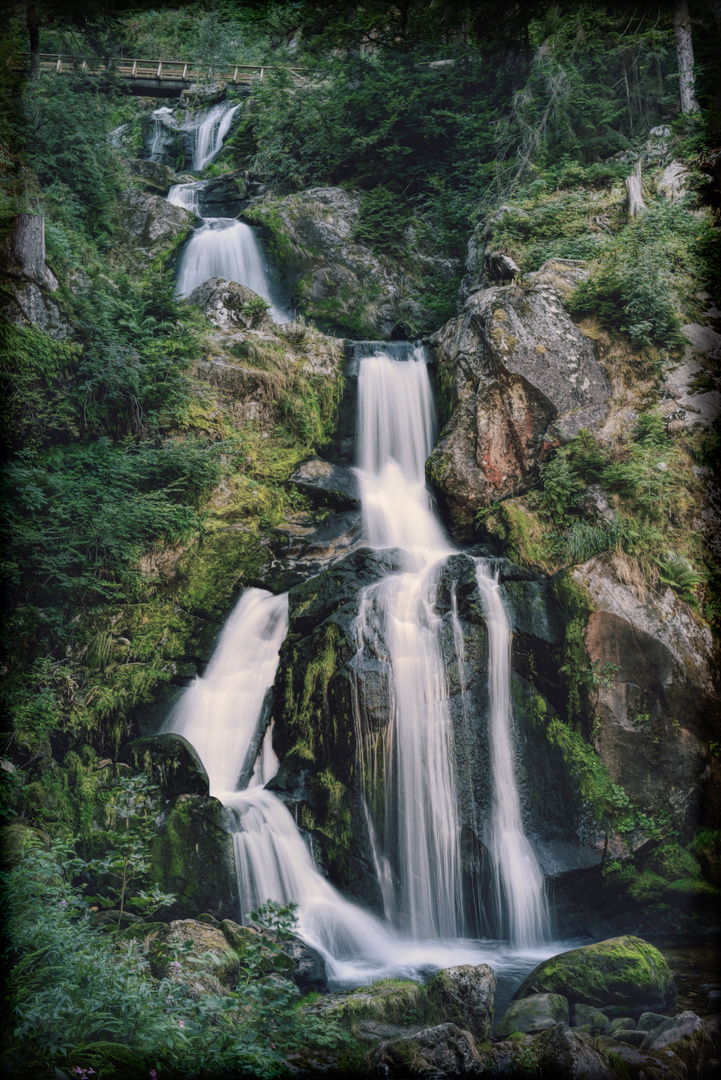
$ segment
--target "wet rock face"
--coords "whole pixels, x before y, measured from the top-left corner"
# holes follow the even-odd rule
[[[499,1037],[505,1037],[516,1031],[532,1034],[542,1031],[559,1023],[567,1024],[569,1017],[568,1000],[560,994],[542,993],[532,995],[513,1002],[496,1025],[495,1034]]]
[[[50,296],[58,290],[58,281],[46,263],[45,224],[43,216],[24,213],[17,216],[12,232],[0,243],[0,260],[3,264],[4,271],[10,279],[11,299],[3,304],[5,316],[15,325],[36,327],[57,340],[65,340],[72,332],[72,325],[56,301]]]
[[[182,735],[168,732],[137,739],[124,748],[123,758],[133,765],[136,770],[147,772],[153,783],[157,784],[165,799],[172,799],[179,795],[187,794],[209,796],[209,780],[201,760],[194,748]]]
[[[599,681],[596,712],[600,720],[595,739],[596,749],[613,778],[625,788],[631,798],[652,815],[670,813],[678,828],[695,826],[708,764],[708,754],[704,740],[709,737],[718,693],[711,633],[669,588],[662,596],[650,594],[641,600],[616,578],[608,561],[600,556],[572,571],[576,581],[587,589],[593,606],[585,630],[585,641],[590,660],[609,672],[609,678]]]
[[[409,274],[403,267],[352,238],[358,216],[361,197],[339,188],[319,187],[249,208],[245,216],[251,224],[268,227],[272,233],[271,247],[275,247],[279,263],[285,266],[293,293],[292,302],[307,314],[326,323],[348,328],[357,335],[390,339],[396,327],[415,313],[406,298],[409,291]]]
[[[581,428],[593,430],[603,424],[611,391],[605,372],[596,358],[594,343],[582,334],[564,310],[557,289],[542,276],[529,288],[512,285],[489,288],[472,294],[465,303],[462,315],[450,321],[431,339],[444,379],[450,381],[454,410],[429,459],[426,471],[457,536],[463,540],[472,537],[474,512],[496,499],[517,491],[532,474],[550,447],[572,439]]]
[[[141,179],[148,188],[166,194],[171,186],[178,183],[178,179],[174,171],[166,165],[143,159],[132,159],[127,163],[131,174]]]
[[[442,1016],[470,1033],[480,1041],[488,1038],[492,1028],[496,981],[494,972],[487,964],[475,965],[462,965],[445,969],[433,978],[425,988],[425,996],[433,1002]]]
[[[405,1038],[383,1043],[375,1050],[374,1059],[379,1075],[398,1077],[428,1075],[440,1077],[454,1077],[478,1075],[482,1072],[483,1064],[472,1035],[450,1022],[425,1029]]]
[[[337,511],[360,508],[360,502],[357,478],[353,471],[317,458],[312,458],[300,465],[290,477],[288,482],[294,487],[305,494],[317,505],[326,505]]]

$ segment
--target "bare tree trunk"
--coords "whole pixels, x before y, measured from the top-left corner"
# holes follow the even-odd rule
[[[679,73],[679,84],[681,108],[682,114],[689,114],[699,111],[699,105],[695,96],[694,60],[690,19],[688,9],[688,0],[675,0],[674,20],[677,56]]]
[[[635,171],[627,178],[625,182],[628,200],[628,212],[631,217],[641,216],[647,208],[642,196],[641,167],[641,160],[639,159]]]
[[[39,77],[40,65],[40,22],[38,12],[34,0],[27,0],[26,9],[26,19],[30,48],[30,64],[31,78],[36,79]]]

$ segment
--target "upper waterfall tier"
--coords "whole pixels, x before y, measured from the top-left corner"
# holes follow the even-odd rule
[[[194,113],[188,113],[164,107],[156,109],[152,116],[152,129],[147,147],[149,160],[162,161],[169,158],[172,165],[177,166],[179,140],[185,155],[183,167],[195,172],[201,172],[221,150],[225,138],[242,103],[233,103],[226,100]]]

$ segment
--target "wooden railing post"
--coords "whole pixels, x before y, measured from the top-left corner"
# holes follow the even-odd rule
[[[58,58],[56,66],[56,70],[58,73],[62,72],[62,60],[60,56],[58,56]]]
[[[183,68],[182,79],[183,81],[187,81],[187,71],[188,67],[187,63],[185,63]]]
[[[135,78],[137,77],[137,59],[135,59],[133,63],[132,70],[132,77]]]
[[[235,69],[233,79],[234,84],[236,84],[238,80],[238,66],[236,66]]]
[[[158,65],[157,74],[157,78],[160,79],[162,78],[162,60]]]

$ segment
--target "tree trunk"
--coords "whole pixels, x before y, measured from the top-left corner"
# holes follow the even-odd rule
[[[679,74],[679,85],[681,108],[682,114],[689,114],[699,111],[699,106],[695,96],[694,60],[690,19],[688,9],[688,0],[676,0],[674,15],[676,46]]]
[[[636,169],[633,174],[626,178],[625,182],[628,200],[628,212],[631,217],[641,216],[647,208],[642,196],[641,169],[641,160],[639,159]]]
[[[36,79],[39,77],[40,65],[40,23],[39,16],[36,5],[33,0],[27,0],[26,11],[26,19],[30,48],[30,70],[32,79]]]

